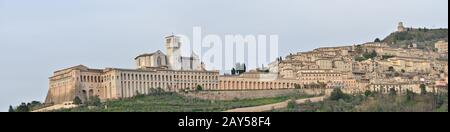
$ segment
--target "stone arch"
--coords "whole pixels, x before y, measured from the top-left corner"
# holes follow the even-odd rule
[[[87,100],[88,95],[86,90],[82,90],[82,98],[85,100]]]
[[[94,90],[92,89],[90,89],[88,94],[89,96],[87,97],[93,97],[94,95]]]

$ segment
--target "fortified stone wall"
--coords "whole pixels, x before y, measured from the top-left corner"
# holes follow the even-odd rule
[[[280,90],[260,90],[238,91],[207,91],[193,92],[181,94],[185,96],[197,98],[208,100],[225,100],[244,99],[248,99],[269,98],[289,95],[296,94],[303,94],[314,95],[327,94],[327,95],[332,91],[329,91],[333,89],[328,90],[322,89],[284,89]]]

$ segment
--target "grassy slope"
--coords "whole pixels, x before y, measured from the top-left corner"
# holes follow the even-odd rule
[[[305,98],[311,96],[301,95],[296,95],[284,96],[272,98],[268,98],[245,100],[219,101],[202,100],[194,98],[186,97],[175,94],[168,94],[170,95],[144,96],[138,97],[131,99],[122,100],[110,101],[103,103],[100,107],[92,109],[88,109],[87,107],[82,107],[71,109],[66,109],[56,111],[58,112],[215,112],[224,111],[229,109],[245,107],[256,106],[275,103],[281,102],[290,99],[296,99]],[[104,105],[108,106],[106,110]]]

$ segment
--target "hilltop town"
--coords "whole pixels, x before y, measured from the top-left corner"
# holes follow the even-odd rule
[[[103,101],[131,98],[142,95],[149,95],[158,91],[182,93],[188,96],[211,100],[216,99],[252,98],[272,96],[279,91],[299,90],[310,91],[316,95],[329,95],[333,89],[339,89],[348,94],[363,94],[368,91],[377,93],[388,94],[393,91],[399,94],[406,94],[410,92],[419,94],[425,91],[431,93],[448,93],[448,33],[446,29],[406,28],[399,22],[397,31],[390,35],[385,40],[377,39],[373,42],[337,47],[321,47],[311,51],[294,53],[287,56],[278,58],[271,63],[265,68],[246,70],[237,73],[222,75],[217,71],[208,71],[195,53],[188,57],[181,56],[180,51],[181,44],[178,36],[169,36],[165,38],[165,45],[167,54],[159,50],[155,52],[142,54],[134,58],[136,69],[109,68],[101,69],[92,69],[84,65],[80,65],[56,71],[49,79],[49,89],[44,104],[48,106],[61,106],[57,108],[71,108],[94,99]],[[413,41],[407,37],[408,32],[430,32],[443,30],[444,37],[425,38],[421,41]],[[201,94],[185,94],[192,91],[205,91]],[[234,92],[239,92],[239,98]],[[43,109],[43,111],[52,109]]]

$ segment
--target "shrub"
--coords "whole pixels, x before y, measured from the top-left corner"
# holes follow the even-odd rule
[[[335,88],[331,94],[329,98],[331,100],[337,101],[341,99],[346,100],[350,99],[350,95],[348,95],[342,92],[343,91],[339,88]]]
[[[82,104],[82,103],[81,99],[77,96],[76,96],[73,101],[73,104],[78,105]]]

